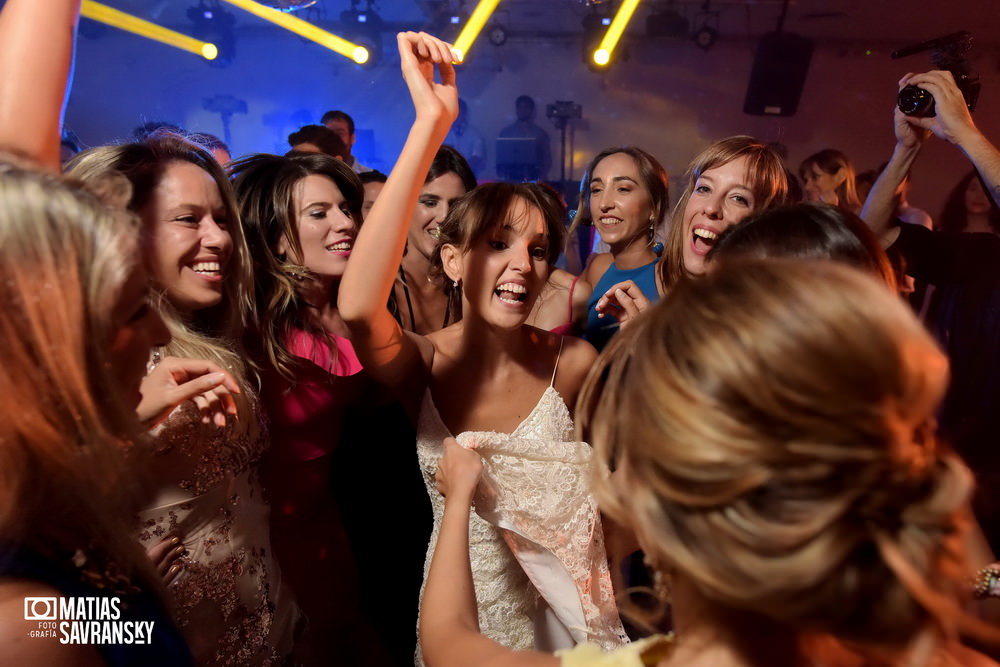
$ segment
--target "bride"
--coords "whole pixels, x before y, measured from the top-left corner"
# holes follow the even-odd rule
[[[478,187],[458,202],[438,229],[436,269],[462,319],[425,337],[404,333],[386,306],[406,243],[408,221],[403,213],[412,210],[428,167],[458,110],[450,46],[427,35],[406,33],[398,35],[403,73],[416,109],[416,118],[394,169],[358,235],[341,286],[338,304],[361,362],[375,379],[399,394],[418,430],[418,455],[435,511],[435,530],[427,558],[430,562],[444,504],[433,483],[445,436],[475,443],[486,459],[493,495],[470,521],[474,539],[471,550],[481,631],[512,649],[561,648],[589,639],[612,647],[626,641],[612,595],[599,517],[589,490],[589,446],[574,442],[570,411],[585,376],[596,357],[595,349],[581,339],[565,338],[524,324],[544,284],[564,233],[560,205],[551,193],[537,185],[496,183]],[[442,81],[434,82],[435,65]]]

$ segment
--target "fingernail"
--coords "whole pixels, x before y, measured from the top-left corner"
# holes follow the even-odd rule
[[[178,573],[182,567],[182,565],[180,564],[174,564],[169,569],[167,573],[172,575]]]
[[[221,372],[210,373],[209,378],[214,382],[220,383],[223,382],[225,378],[225,374]]]
[[[616,296],[624,296],[624,291],[620,289],[619,289],[615,291]]]
[[[176,536],[175,536],[170,539],[170,544],[172,545],[176,545],[180,543],[180,538]]]

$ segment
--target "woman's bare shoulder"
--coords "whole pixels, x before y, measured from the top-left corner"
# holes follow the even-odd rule
[[[613,256],[609,253],[600,253],[591,256],[581,277],[591,285],[595,285],[613,263]]]
[[[598,352],[589,342],[574,336],[563,336],[562,341],[562,350],[555,385],[556,389],[565,400],[572,410],[581,388],[597,358]]]

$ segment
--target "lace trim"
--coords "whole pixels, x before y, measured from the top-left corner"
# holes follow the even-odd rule
[[[596,505],[590,496],[589,445],[573,442],[573,425],[569,412],[556,389],[548,387],[531,413],[511,434],[467,433],[459,435],[459,442],[477,441],[484,456],[484,489],[492,489],[495,499],[477,498],[477,512],[470,516],[470,555],[479,610],[480,631],[512,650],[532,649],[536,646],[535,629],[539,591],[576,641],[590,639],[609,649],[627,642],[615,605]],[[435,522],[425,566],[425,581],[440,528],[444,499],[436,489],[435,476],[444,438],[450,435],[426,392],[418,426],[417,454],[434,511]],[[566,586],[550,591],[549,577],[531,576],[524,570],[535,571],[534,555],[553,558],[570,583],[571,595],[566,595]],[[502,515],[503,529],[487,522],[479,513]],[[418,649],[417,664],[423,664]]]

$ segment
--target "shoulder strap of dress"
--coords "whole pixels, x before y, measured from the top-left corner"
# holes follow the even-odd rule
[[[552,376],[550,383],[550,387],[554,387],[554,383],[556,376],[565,338],[564,336],[560,336],[560,344]]]

